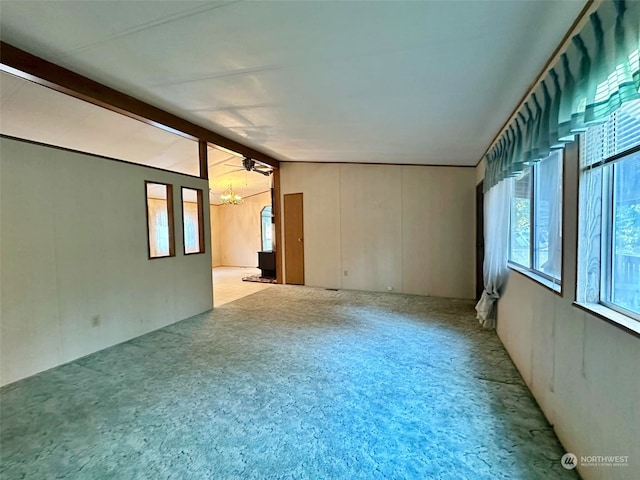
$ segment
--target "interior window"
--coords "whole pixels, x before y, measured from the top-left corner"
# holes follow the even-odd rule
[[[173,219],[173,203],[172,186],[168,184],[149,182],[145,182],[147,213],[148,239],[148,254],[150,259],[155,258],[169,257],[175,255],[174,244]]]
[[[184,245],[184,254],[191,254],[204,253],[204,232],[203,195],[202,190],[182,187],[182,197],[183,229]]]

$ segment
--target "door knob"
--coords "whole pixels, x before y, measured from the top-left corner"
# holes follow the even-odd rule
[[[302,238],[300,236],[297,240],[298,242],[302,242]]]

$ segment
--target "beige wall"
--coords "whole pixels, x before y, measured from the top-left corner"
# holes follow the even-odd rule
[[[257,252],[261,250],[261,211],[266,206],[271,205],[271,196],[270,191],[246,198],[241,205],[233,205],[211,206],[212,212],[212,232],[214,239],[214,249],[213,266],[258,267],[258,257]]]
[[[281,168],[281,194],[302,192],[304,197],[305,283],[311,286],[377,291],[389,291],[438,296],[472,298],[474,294],[474,202],[475,170],[471,168],[305,163],[282,163]]]
[[[579,469],[584,480],[603,479],[637,479],[640,471],[640,409],[637,402],[640,397],[640,342],[638,338],[572,305],[575,296],[577,171],[571,166],[576,164],[576,149],[573,145],[566,151],[564,224],[563,295],[559,296],[519,273],[511,272],[505,293],[498,305],[497,333],[549,421],[553,426],[566,450],[579,456],[596,455],[629,455],[629,467],[593,467]]]
[[[582,468],[579,473],[586,480],[602,479],[637,480],[640,469],[640,444],[639,440],[640,412],[637,401],[640,396],[640,376],[637,371],[640,364],[640,342],[638,338],[572,306],[569,298],[561,298],[524,276],[511,272],[508,289],[499,305],[498,318],[498,334],[544,413],[553,426],[566,450],[579,456],[594,455],[629,455],[629,467]]]
[[[210,217],[211,239],[212,263],[212,267],[222,266],[222,256],[220,232],[221,231],[220,216],[220,207],[214,205],[210,205]]]
[[[0,235],[0,347],[0,383],[6,384],[213,308],[209,248],[205,254],[184,256],[179,188],[185,186],[207,190],[207,181],[48,147],[2,138],[0,142],[0,215],[2,220]],[[148,260],[144,180],[174,184],[176,257]],[[210,230],[206,227],[205,236],[208,246]],[[208,204],[205,208],[205,219],[208,215]]]

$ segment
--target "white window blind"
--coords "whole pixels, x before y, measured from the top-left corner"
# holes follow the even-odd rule
[[[607,122],[601,125],[591,127],[586,131],[582,145],[582,158],[583,166],[587,167],[594,166],[614,156],[627,151],[636,146],[640,145],[640,99],[625,104],[608,118]]]

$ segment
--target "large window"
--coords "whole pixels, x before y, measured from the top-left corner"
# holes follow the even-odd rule
[[[509,256],[510,263],[530,272],[552,286],[556,290],[560,290],[562,251],[562,150],[557,150],[539,162],[525,169],[519,176],[514,179],[511,210]]]
[[[149,182],[145,182],[147,210],[148,242],[148,250],[149,258],[157,258],[174,256],[173,205],[172,186],[167,184]]]
[[[580,227],[578,293],[578,301],[589,303],[599,303],[640,320],[640,99],[623,105],[618,111],[611,115],[605,124],[591,127],[582,135],[581,142]]]

